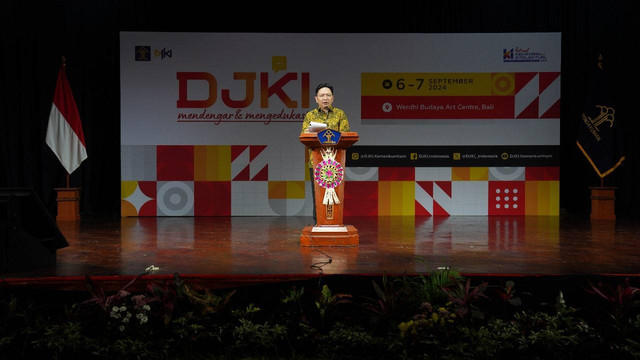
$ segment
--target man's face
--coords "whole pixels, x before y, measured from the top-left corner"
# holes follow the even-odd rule
[[[326,110],[332,105],[333,101],[333,96],[332,92],[329,88],[325,87],[322,87],[317,93],[315,97],[315,100],[321,109]]]

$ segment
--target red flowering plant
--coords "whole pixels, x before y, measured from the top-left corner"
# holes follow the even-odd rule
[[[473,317],[480,318],[484,318],[483,313],[476,308],[475,303],[480,299],[489,299],[484,293],[488,286],[488,282],[483,282],[478,286],[471,288],[470,283],[470,277],[463,285],[463,282],[458,280],[452,285],[443,288],[448,297],[449,301],[455,305],[455,313],[461,318],[463,318],[470,313]]]
[[[639,302],[636,300],[636,296],[640,293],[640,289],[636,287],[630,286],[630,278],[625,278],[622,284],[618,284],[614,287],[613,285],[607,283],[599,282],[595,285],[589,281],[589,288],[584,290],[588,293],[597,296],[609,304],[610,308],[610,315],[615,321],[617,325],[620,325],[620,321],[627,316],[631,309],[637,306]]]

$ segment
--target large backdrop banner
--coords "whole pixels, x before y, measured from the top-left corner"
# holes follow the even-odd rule
[[[334,86],[334,106],[346,111],[352,131],[358,131],[361,140],[346,155],[345,216],[432,215],[559,215],[559,177],[561,33],[408,34],[325,34],[120,32],[121,103],[121,216],[238,216],[311,215],[312,201],[304,148],[298,140],[305,112],[315,108],[314,91],[318,83],[328,82]]]

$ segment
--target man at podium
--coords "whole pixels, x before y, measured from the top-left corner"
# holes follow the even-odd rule
[[[315,129],[311,128],[311,123],[326,124],[326,128],[343,132],[350,131],[349,123],[346,115],[344,111],[338,108],[332,106],[334,99],[333,86],[327,83],[320,83],[315,90],[315,100],[319,107],[306,113],[303,123],[301,133],[312,131],[319,131],[325,129]],[[309,170],[310,178],[313,182],[313,165],[309,160]],[[312,198],[315,204],[315,190],[312,184]],[[314,223],[316,220],[316,211],[314,205],[313,216]],[[311,154],[310,149],[308,154]]]

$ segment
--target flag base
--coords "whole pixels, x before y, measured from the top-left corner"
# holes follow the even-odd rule
[[[58,208],[57,214],[56,221],[77,221],[81,219],[79,211],[80,203],[80,194],[81,188],[55,188],[57,195],[57,210]]]
[[[354,247],[359,246],[359,235],[357,229],[351,225],[342,226],[328,225],[319,225],[315,226],[306,226],[302,231],[300,238],[300,242],[301,246],[310,247]]]
[[[616,220],[615,211],[615,191],[618,187],[590,187],[591,191],[591,212],[590,219],[595,220]]]

